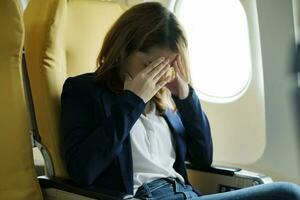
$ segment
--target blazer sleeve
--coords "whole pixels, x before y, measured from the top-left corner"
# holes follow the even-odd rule
[[[145,108],[145,102],[138,96],[127,89],[112,102],[111,115],[107,118],[103,119],[98,127],[93,127],[93,112],[94,106],[93,99],[89,91],[89,87],[86,87],[73,78],[69,78],[65,81],[61,97],[61,111],[63,139],[63,148],[67,169],[69,174],[77,184],[88,186],[94,182],[94,181],[105,169],[122,150],[123,142],[129,134],[130,130]]]
[[[181,119],[186,131],[186,136],[187,150],[188,154],[187,158],[192,164],[201,168],[206,168],[211,166],[213,158],[213,147],[210,127],[208,119],[206,115],[202,110],[200,102],[193,88],[189,84],[189,92],[188,96],[184,99],[180,99],[174,95],[171,95],[175,103],[178,110],[178,113]]]

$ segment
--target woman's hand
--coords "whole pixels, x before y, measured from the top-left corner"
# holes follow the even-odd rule
[[[184,99],[187,97],[189,92],[189,88],[188,83],[184,80],[185,74],[184,68],[182,63],[180,55],[177,55],[177,56],[175,59],[173,66],[175,70],[175,75],[176,73],[174,80],[166,84],[166,87],[170,90],[172,94],[176,96],[180,99]]]
[[[170,60],[162,57],[156,60],[149,64],[146,68],[142,70],[133,78],[130,77],[129,74],[125,73],[124,76],[125,74],[124,90],[129,90],[133,92],[137,95],[142,98],[145,103],[146,103],[163,87],[164,87],[167,82],[171,80],[167,79],[161,80],[160,79],[167,71],[170,67],[170,63],[169,65]]]

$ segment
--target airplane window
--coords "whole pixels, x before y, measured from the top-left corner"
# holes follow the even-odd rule
[[[185,29],[189,46],[190,67],[192,81],[199,98],[209,102],[218,103],[227,103],[235,100],[242,96],[249,86],[252,72],[251,67],[250,42],[249,40],[247,18],[244,9],[239,1],[235,0],[191,0],[187,1],[181,0],[175,8],[175,12],[178,18]]]

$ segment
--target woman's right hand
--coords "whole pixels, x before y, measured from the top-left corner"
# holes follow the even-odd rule
[[[141,98],[142,98],[145,103],[146,103],[164,86],[170,81],[169,79],[165,79],[161,80],[161,77],[167,72],[170,67],[170,63],[169,65],[170,60],[163,57],[162,57],[158,59],[149,64],[146,68],[140,71],[133,79],[127,73],[123,74],[125,75],[124,90],[129,90],[133,92]]]

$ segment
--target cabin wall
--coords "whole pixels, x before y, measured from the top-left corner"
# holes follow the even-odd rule
[[[295,105],[293,93],[297,80],[291,71],[292,67],[292,54],[295,42],[295,36],[293,20],[293,4],[292,0],[256,0],[241,0],[244,6],[249,20],[251,43],[253,55],[253,79],[251,84],[254,84],[255,79],[259,79],[259,85],[254,88],[255,95],[250,96],[247,92],[240,100],[223,106],[203,103],[203,107],[208,113],[212,128],[215,145],[214,164],[237,166],[247,169],[260,172],[269,175],[275,180],[293,181],[300,184],[300,137],[297,131],[297,125],[298,121],[295,118]],[[255,112],[260,121],[265,122],[265,136],[260,138],[256,142],[260,144],[265,138],[263,151],[257,147],[255,141],[246,139],[250,131],[255,136],[257,131],[263,131],[253,127],[252,115],[244,112],[247,110]],[[234,134],[244,136],[244,141],[232,138],[232,142],[226,141],[227,137]],[[236,148],[236,153],[228,152],[228,149],[233,149]],[[239,105],[244,97],[245,105]],[[252,145],[252,149],[248,151],[244,149]],[[255,74],[255,70],[262,71],[259,75]],[[253,155],[256,155],[256,160],[253,159]],[[252,92],[250,87],[248,92]]]
[[[257,0],[257,7],[259,23],[261,43],[261,50],[262,57],[265,92],[266,121],[267,139],[267,143],[265,151],[263,155],[257,162],[253,164],[254,168],[271,175],[274,179],[294,181],[300,185],[300,135],[297,129],[297,125],[299,119],[296,119],[295,111],[294,90],[297,83],[297,79],[292,72],[293,56],[295,41],[295,33],[293,17],[293,4],[292,0],[265,0],[263,1]]]

